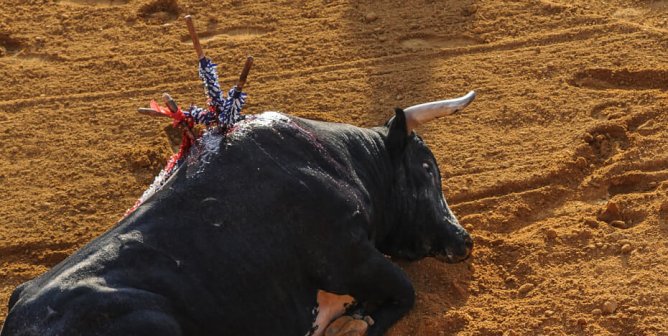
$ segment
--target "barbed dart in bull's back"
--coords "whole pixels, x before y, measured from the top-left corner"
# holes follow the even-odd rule
[[[139,108],[138,112],[151,116],[164,116],[173,119],[173,127],[179,127],[183,133],[179,151],[172,156],[165,167],[156,177],[154,181],[134,205],[126,212],[126,216],[162,187],[167,180],[190,153],[192,145],[196,144],[201,135],[195,130],[195,124],[203,125],[208,132],[213,125],[223,132],[229,131],[235,123],[242,119],[241,112],[247,100],[247,94],[242,91],[254,60],[252,56],[247,57],[246,61],[236,85],[229,90],[227,97],[224,96],[219,83],[216,64],[204,55],[192,18],[189,14],[185,19],[198,59],[198,72],[203,84],[208,107],[204,108],[191,104],[188,109],[184,111],[179,107],[169,94],[164,93],[163,97],[166,108],[161,106],[155,101],[150,102],[151,108]]]

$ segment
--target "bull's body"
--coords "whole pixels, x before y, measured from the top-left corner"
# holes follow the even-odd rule
[[[417,214],[398,215],[411,203],[394,196],[401,171],[388,147],[388,127],[365,129],[347,125],[316,122],[270,112],[240,122],[227,136],[209,134],[204,136],[200,150],[172,176],[163,188],[110,230],[43,275],[19,287],[10,299],[10,310],[1,336],[40,335],[306,335],[313,328],[317,289],[354,296],[360,302],[375,303],[378,308],[371,314],[377,324],[368,331],[370,335],[381,334],[413,305],[413,288],[404,273],[386,258],[383,252],[415,259],[427,255],[436,246],[420,246],[416,255],[398,241],[397,234],[411,238],[411,230],[397,229],[397,223]],[[419,165],[425,160],[435,167],[433,155],[420,157]],[[432,244],[421,241],[413,244]]]

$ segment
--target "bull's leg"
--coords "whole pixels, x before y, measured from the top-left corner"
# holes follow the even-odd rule
[[[364,336],[368,328],[368,324],[363,320],[356,319],[350,316],[342,316],[337,319],[328,326],[325,332],[324,336]]]
[[[370,258],[360,265],[351,285],[351,294],[362,302],[378,303],[377,309],[370,314],[375,323],[368,329],[368,336],[382,335],[414,306],[415,298],[414,289],[410,281],[403,271],[379,252],[375,252]]]
[[[376,306],[374,310],[369,312],[374,322],[368,329],[368,336],[374,336],[383,335],[387,330],[413,307],[415,300],[415,294],[414,289],[410,281],[403,271],[372,246],[366,246],[355,254],[354,261],[350,260],[346,262],[348,269],[340,270],[343,275],[335,281],[342,281],[342,287],[330,282],[332,289],[324,288],[333,292],[350,294],[363,304],[370,303]]]
[[[354,299],[348,295],[339,295],[327,292],[322,290],[318,290],[317,298],[318,310],[318,314],[314,323],[317,327],[312,336],[321,336],[325,334],[325,330],[330,323],[341,316],[346,312],[346,308],[354,302]]]

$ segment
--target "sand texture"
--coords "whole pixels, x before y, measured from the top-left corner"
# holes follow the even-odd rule
[[[170,121],[138,115],[135,110],[168,91],[181,105],[205,104],[194,54],[182,16],[193,14],[206,53],[218,63],[224,89],[234,84],[246,55],[255,55],[255,64],[246,88],[250,95],[245,114],[273,110],[304,117],[368,127],[383,123],[395,108],[479,91],[477,100],[463,112],[417,129],[436,155],[442,171],[445,194],[460,222],[469,229],[475,240],[474,258],[465,264],[447,265],[430,258],[414,263],[401,263],[417,288],[417,307],[391,330],[388,335],[668,335],[668,1],[573,0],[501,1],[484,0],[270,1],[222,0],[215,7],[193,0],[0,0],[0,319],[6,318],[8,297],[15,286],[42,273],[115,224],[159,172],[171,152],[164,129]]]

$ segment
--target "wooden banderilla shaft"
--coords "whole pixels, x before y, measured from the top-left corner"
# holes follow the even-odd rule
[[[205,57],[198,37],[197,32],[195,29],[194,23],[191,15],[188,15],[184,17],[188,28],[189,33],[191,37],[198,59],[201,59]]]
[[[236,86],[237,91],[241,91],[247,80],[247,78],[253,64],[254,59],[252,56],[248,56],[245,63],[244,68],[243,68],[240,76]]]

